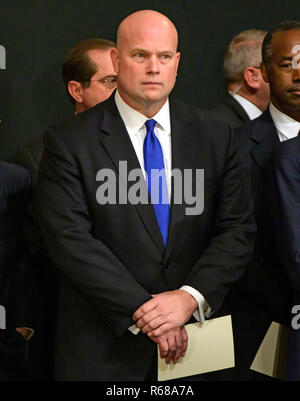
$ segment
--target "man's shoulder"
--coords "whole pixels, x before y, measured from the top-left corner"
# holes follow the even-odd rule
[[[87,136],[91,136],[100,131],[106,116],[110,122],[117,118],[121,119],[116,107],[112,99],[110,99],[70,118],[64,120],[49,127],[47,131],[54,131],[64,142],[66,141],[74,145],[75,143],[85,141]],[[170,112],[171,122],[173,118],[180,122],[186,126],[194,126],[203,131],[209,131],[210,135],[214,136],[214,133],[229,132],[230,128],[229,124],[217,118],[206,110],[187,103],[179,99],[172,97],[170,100]]]
[[[48,127],[44,136],[44,144],[47,143],[47,139],[49,134],[50,133],[58,138],[63,142],[68,144],[72,147],[77,147],[81,144],[85,142],[87,138],[94,135],[98,132],[101,127],[103,119],[104,113],[104,109],[110,110],[104,102],[80,113],[67,118]]]
[[[236,114],[233,108],[229,105],[223,102],[222,102],[213,106],[209,111],[213,114],[220,118],[227,118],[233,116],[231,115],[236,115]]]
[[[254,119],[249,121],[244,125],[235,129],[235,132],[247,138],[251,137],[253,133],[258,133],[262,135],[269,132],[274,129],[275,129],[275,126],[271,116],[268,109],[265,112],[258,117]]]
[[[231,94],[227,93],[221,102],[216,105],[210,109],[210,112],[218,118],[230,123],[233,128],[236,128],[242,126],[249,121],[250,121],[249,117],[244,109],[241,105]]]
[[[189,125],[193,124],[204,127],[208,127],[214,131],[218,131],[220,127],[227,130],[229,129],[229,123],[223,120],[216,117],[216,115],[209,110],[192,105],[185,102],[179,99],[174,99],[170,102],[171,112],[171,118],[172,116],[172,111],[176,112],[177,119],[179,114],[181,119]]]
[[[9,193],[16,192],[25,189],[29,188],[30,184],[30,176],[27,170],[15,164],[2,161],[0,161],[0,180],[2,191]]]
[[[300,161],[300,138],[298,135],[297,137],[289,139],[285,141],[279,143],[275,148],[273,157],[274,157],[281,160],[288,160],[292,161],[292,157],[293,158],[298,161]]]
[[[23,168],[13,163],[6,162],[4,161],[0,161],[0,167],[1,181],[7,177],[7,179],[14,179],[15,177],[19,177],[22,179],[26,179],[28,176],[28,172]]]
[[[48,129],[63,132],[61,133],[75,130],[76,131],[81,128],[89,128],[94,125],[97,124],[103,115],[104,108],[107,108],[107,102],[103,102],[96,105],[84,111],[64,119],[51,125]]]
[[[229,123],[219,119],[205,110],[186,103],[181,101],[177,101],[176,110],[179,113],[180,117],[176,117],[177,122],[180,121],[180,124],[176,126],[183,132],[187,140],[202,148],[209,149],[216,153],[226,151],[231,145],[235,146],[236,140],[234,132],[230,124]],[[170,103],[171,119],[171,128],[174,121],[172,117],[172,103]]]

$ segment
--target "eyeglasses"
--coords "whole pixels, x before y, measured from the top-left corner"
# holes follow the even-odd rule
[[[107,88],[110,89],[114,88],[117,82],[117,77],[108,77],[100,79],[95,79],[85,80],[81,82],[97,82],[103,85]]]

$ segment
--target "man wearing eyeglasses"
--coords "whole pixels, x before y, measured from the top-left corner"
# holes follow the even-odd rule
[[[108,99],[116,87],[116,74],[113,67],[110,55],[111,51],[115,46],[113,42],[102,39],[88,39],[77,44],[69,53],[63,65],[63,79],[67,94],[74,106],[75,114],[79,113],[86,110],[91,107]]]
[[[77,114],[86,110],[108,99],[116,87],[116,74],[113,67],[110,55],[111,51],[115,46],[115,42],[99,38],[83,40],[75,45],[70,51],[63,64],[62,73],[64,83],[67,95],[74,107],[74,113]],[[34,183],[37,176],[39,164],[42,156],[43,148],[43,144],[42,135],[29,142],[17,153],[15,162],[30,171]]]
[[[259,117],[264,112],[270,101],[269,84],[264,81],[260,72],[261,54],[261,47],[266,32],[261,30],[251,29],[241,32],[232,39],[225,53],[223,69],[228,92],[222,102],[212,110],[214,115],[231,124],[235,128],[243,125],[249,121]]]
[[[26,238],[30,248],[30,260],[27,272],[29,276],[27,286],[33,287],[28,290],[33,294],[28,297],[31,304],[28,309],[28,326],[35,328],[35,334],[28,342],[28,374],[29,380],[52,380],[52,330],[54,326],[55,318],[54,313],[58,287],[58,280],[44,247],[41,233],[36,216],[35,204],[32,198],[28,205],[28,209],[26,225]],[[67,95],[74,106],[74,113],[78,114],[106,100],[112,93],[116,87],[116,74],[111,61],[110,52],[115,46],[115,42],[103,39],[97,38],[82,41],[73,47],[64,61],[62,72]],[[34,189],[44,148],[42,135],[26,144],[16,155],[15,163],[27,169],[30,173]],[[25,337],[29,338],[30,332],[27,328]]]

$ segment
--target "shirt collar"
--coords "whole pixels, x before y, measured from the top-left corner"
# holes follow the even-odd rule
[[[262,114],[262,111],[255,105],[251,102],[245,98],[231,91],[228,92],[239,102],[239,103],[243,108],[248,115],[250,119],[251,120],[252,120],[258,117]]]
[[[277,130],[281,133],[288,139],[296,137],[298,135],[300,128],[300,122],[297,121],[287,115],[283,113],[279,110],[271,103],[270,102],[269,110],[274,123]]]
[[[121,117],[125,125],[127,130],[136,133],[144,126],[145,122],[149,119],[145,116],[125,103],[117,91],[116,90],[115,97],[115,102]],[[169,136],[171,132],[170,125],[170,120],[169,101],[168,99],[155,116],[151,117],[157,121],[157,123],[160,127],[162,131],[166,132]]]

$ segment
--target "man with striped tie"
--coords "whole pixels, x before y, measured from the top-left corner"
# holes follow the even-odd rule
[[[207,119],[200,110],[168,97],[175,83],[180,56],[177,47],[178,38],[175,26],[166,16],[152,10],[143,10],[130,15],[122,21],[118,30],[117,49],[112,51],[112,61],[118,75],[116,92],[109,100],[63,123],[50,127],[45,135],[45,151],[39,173],[37,203],[41,225],[50,256],[61,275],[61,284],[58,310],[55,377],[60,380],[156,380],[157,343],[162,357],[175,363],[186,353],[188,339],[184,326],[193,316],[202,321],[220,309],[233,282],[243,274],[251,255],[256,227],[254,222],[246,184],[243,179],[236,142],[230,127]],[[200,197],[199,184],[204,169],[204,203],[197,213],[187,213],[191,198],[188,194],[195,193]],[[175,172],[185,178],[184,172],[191,172],[191,179],[181,185],[174,178]],[[147,197],[140,202],[136,202],[138,190],[134,192],[136,185]],[[135,172],[140,172],[138,183],[131,181]],[[128,184],[128,197],[123,197],[124,189]],[[129,173],[124,178],[123,164]],[[110,179],[99,185],[105,175]],[[107,194],[100,191],[107,184]]]
[[[254,331],[244,330],[241,345],[236,347],[237,352],[244,352],[243,342],[247,342],[249,351],[243,362],[242,379],[247,378],[251,380],[264,380],[269,378],[249,369],[272,321],[287,325],[290,319],[290,301],[291,289],[285,273],[286,267],[286,258],[279,254],[279,250],[282,244],[290,241],[290,236],[282,236],[282,228],[278,233],[278,241],[276,241],[274,228],[278,223],[279,213],[271,214],[271,205],[279,206],[273,192],[273,185],[268,174],[272,153],[277,145],[285,147],[285,142],[297,136],[300,126],[299,118],[300,82],[299,69],[292,66],[299,56],[299,48],[295,47],[300,43],[300,21],[283,21],[270,29],[265,36],[262,47],[262,57],[261,72],[263,77],[270,87],[270,104],[266,111],[259,117],[247,124],[242,128],[238,128],[238,134],[241,141],[242,160],[246,171],[251,178],[251,193],[254,205],[254,213],[257,225],[257,233],[253,257],[246,273],[237,284],[239,291],[251,300],[249,311],[245,316],[243,311],[239,320],[241,328],[243,316],[245,317],[245,327],[250,323]]]
[[[281,143],[277,145],[272,158],[270,173],[270,189],[272,204],[272,221],[276,236],[276,243],[285,274],[285,278],[291,288],[292,300],[291,305],[286,311],[290,321],[289,342],[287,358],[286,375],[286,380],[300,380],[300,334],[299,327],[300,295],[300,266],[299,261],[300,239],[299,235],[300,197],[299,185],[300,177],[300,65],[300,22],[294,22],[288,30],[275,32],[272,41],[272,55],[267,73],[270,79],[271,99],[273,98],[279,113],[277,122],[281,131],[281,135],[286,134]]]

